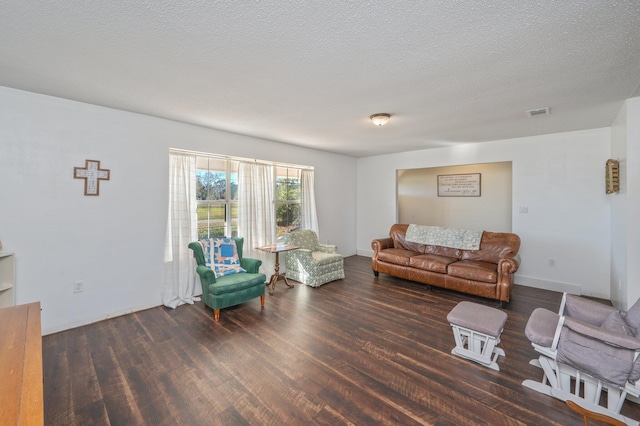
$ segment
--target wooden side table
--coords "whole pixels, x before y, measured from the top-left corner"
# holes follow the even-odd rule
[[[257,247],[256,249],[267,252],[271,253],[275,253],[275,269],[274,273],[271,277],[267,287],[272,287],[268,294],[273,295],[275,288],[277,282],[281,280],[285,282],[285,283],[289,288],[294,287],[288,281],[284,273],[280,274],[279,271],[279,253],[299,249],[299,246],[290,245],[286,244],[271,244],[266,246]]]

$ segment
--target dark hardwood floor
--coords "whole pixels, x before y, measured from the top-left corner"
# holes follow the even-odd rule
[[[263,312],[258,299],[221,311],[220,322],[214,324],[212,311],[199,303],[172,309],[158,307],[43,337],[45,423],[49,425],[285,425],[395,424],[472,425],[582,425],[581,418],[559,401],[521,386],[523,379],[541,377],[541,371],[527,364],[536,354],[524,334],[525,323],[534,308],[541,306],[557,311],[561,294],[516,285],[511,302],[505,309],[508,315],[501,345],[507,356],[499,358],[500,373],[450,355],[455,342],[445,315],[460,301],[467,300],[495,307],[496,302],[409,282],[384,275],[374,279],[369,258],[354,256],[345,259],[346,278],[315,289],[299,284],[290,290],[279,283],[274,296],[268,296]],[[640,420],[640,406],[626,402],[623,413]]]

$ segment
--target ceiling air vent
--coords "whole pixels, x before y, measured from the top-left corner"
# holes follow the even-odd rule
[[[550,108],[548,107],[543,107],[545,108],[541,108],[530,110],[528,110],[527,113],[528,117],[532,118],[537,116],[548,115],[550,114]]]

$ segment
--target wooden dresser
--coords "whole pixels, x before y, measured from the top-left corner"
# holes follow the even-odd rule
[[[0,425],[44,425],[43,388],[42,340],[41,331],[40,302],[27,304],[0,309]]]

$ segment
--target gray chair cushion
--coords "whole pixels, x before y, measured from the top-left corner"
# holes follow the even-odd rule
[[[640,298],[627,312],[625,318],[626,323],[637,330],[640,329]]]
[[[636,330],[629,326],[622,317],[619,311],[612,311],[601,325],[601,327],[611,332],[631,336],[636,336]]]
[[[556,362],[571,366],[579,370],[586,372],[590,375],[618,386],[623,386],[629,378],[633,368],[634,356],[634,351],[608,344],[576,331],[567,327],[563,327],[558,346]]]
[[[502,331],[507,318],[507,314],[500,310],[471,302],[463,301],[454,307],[447,316],[449,323],[475,331],[494,337],[499,337]]]
[[[612,311],[618,311],[612,306],[597,302],[587,298],[575,295],[567,294],[565,307],[563,315],[582,321],[595,326],[599,326],[607,317]]]
[[[551,347],[559,319],[559,315],[543,308],[536,308],[530,316],[525,328],[525,334],[531,342],[544,347]]]

